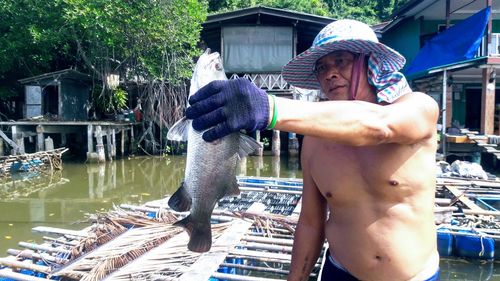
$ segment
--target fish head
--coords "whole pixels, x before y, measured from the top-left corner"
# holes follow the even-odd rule
[[[192,95],[201,88],[209,83],[214,80],[227,80],[223,65],[222,60],[219,53],[215,52],[211,53],[211,51],[208,47],[203,54],[199,58],[196,64],[191,81],[190,96]]]

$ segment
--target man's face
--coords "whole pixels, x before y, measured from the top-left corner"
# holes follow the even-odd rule
[[[331,100],[347,100],[351,97],[349,91],[351,84],[352,69],[355,56],[353,53],[346,51],[336,51],[324,56],[316,62],[315,70],[317,78],[325,95]]]

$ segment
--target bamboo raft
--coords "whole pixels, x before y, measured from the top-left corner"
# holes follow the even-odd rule
[[[63,153],[64,153],[69,149],[65,148],[59,148],[53,150],[34,152],[36,153],[27,153],[19,155],[0,156],[0,177],[10,176],[12,173],[21,172],[43,172],[49,170],[62,170],[62,162],[61,158]]]
[[[187,214],[169,210],[167,203],[168,198],[150,202],[140,206],[123,204],[109,211],[88,216],[91,226],[79,231],[45,227],[35,227],[32,231],[46,235],[41,244],[19,242],[20,249],[8,249],[8,257],[0,258],[0,279],[38,281],[50,279],[67,280],[204,280],[272,281],[285,280],[289,271],[294,232],[300,210],[301,180],[245,177],[239,180],[242,192],[240,196],[221,200],[212,215],[213,246],[209,252],[200,254],[187,250],[188,236],[184,230],[171,224]],[[435,212],[437,229],[445,234],[456,235],[466,229],[473,229],[484,238],[500,239],[497,219],[500,212],[482,210],[468,197],[471,190],[480,188],[484,192],[497,192],[500,186],[499,182],[448,178],[437,178],[437,195],[446,194],[436,198]],[[321,255],[311,275],[311,281],[317,278],[322,260]],[[473,225],[451,225],[452,220],[468,219]],[[491,226],[475,223],[481,220],[493,222]],[[468,232],[462,236],[474,236]]]

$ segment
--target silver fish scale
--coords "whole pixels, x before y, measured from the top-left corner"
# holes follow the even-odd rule
[[[236,175],[236,169],[238,160],[239,138],[239,134],[232,134],[227,136],[222,139],[212,143],[205,142],[202,138],[202,134],[191,128],[189,133],[185,180],[186,187],[193,201],[192,204],[191,214],[210,215],[216,202],[226,194],[228,190],[232,185]]]

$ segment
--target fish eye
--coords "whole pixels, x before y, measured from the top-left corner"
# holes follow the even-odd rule
[[[215,67],[216,70],[221,71],[222,69],[222,64],[220,63],[215,63],[214,67]]]

